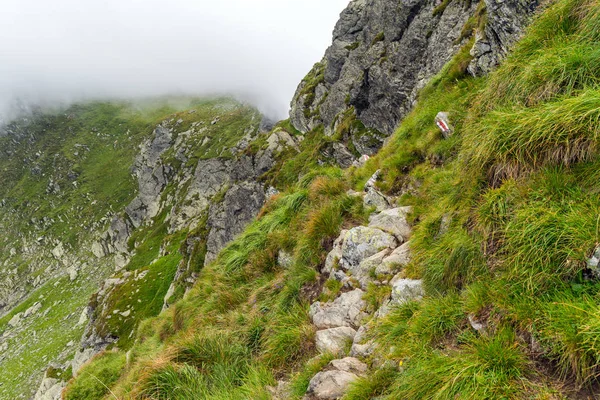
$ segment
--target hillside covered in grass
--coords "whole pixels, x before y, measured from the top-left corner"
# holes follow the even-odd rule
[[[97,356],[66,386],[65,399],[337,399],[594,399],[600,372],[600,272],[598,265],[600,235],[599,64],[600,5],[590,0],[560,0],[544,6],[502,64],[487,76],[472,76],[474,38],[465,37],[460,50],[419,93],[416,105],[379,152],[362,165],[336,168],[335,143],[344,143],[350,153],[356,152],[352,139],[374,132],[351,116],[353,106],[349,103],[348,122],[310,128],[296,149],[285,150],[261,179],[279,188],[282,192],[269,198],[255,220],[211,262],[198,271],[198,280],[184,297],[155,318],[144,320],[129,348],[112,347]],[[439,112],[447,112],[454,134],[443,136],[434,121]],[[471,29],[485,30],[485,20],[469,22]],[[482,5],[474,18],[486,16]],[[285,122],[279,126],[294,131]]]
[[[139,321],[158,314],[166,304],[182,296],[200,265],[186,266],[182,260],[193,256],[195,262],[202,263],[209,252],[216,252],[257,213],[264,200],[264,188],[254,180],[262,168],[267,168],[273,151],[260,133],[261,114],[253,108],[230,99],[146,99],[135,103],[101,102],[75,105],[59,111],[38,110],[3,127],[1,168],[0,215],[2,273],[0,279],[0,398],[30,398],[46,373],[45,388],[60,394],[61,387],[87,359],[110,344],[125,348],[132,342]],[[212,166],[208,182],[201,173],[195,174],[199,164]],[[264,165],[251,167],[258,152]],[[247,161],[242,168],[232,168],[241,157]],[[222,227],[224,218],[232,224]],[[246,203],[238,204],[241,196]]]

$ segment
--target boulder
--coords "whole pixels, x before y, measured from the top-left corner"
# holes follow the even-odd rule
[[[342,257],[342,249],[343,241],[345,236],[348,231],[346,230],[342,230],[338,238],[334,242],[332,250],[328,253],[323,269],[323,273],[332,273],[336,268],[339,261]]]
[[[391,297],[393,302],[399,305],[405,303],[409,301],[417,300],[421,300],[425,294],[422,284],[422,280],[403,279],[395,278],[392,281],[392,293]]]
[[[313,303],[310,308],[310,316],[315,326],[320,329],[325,329],[345,326],[346,327],[356,327],[360,326],[361,320],[368,315],[363,311],[366,306],[366,302],[362,299],[364,292],[358,288],[352,291],[342,294],[332,302],[325,303],[317,302]]]
[[[343,353],[349,344],[352,343],[356,334],[356,330],[346,326],[333,328],[317,331],[316,336],[316,344],[317,350],[321,353],[327,353],[327,352],[338,355]]]
[[[342,247],[342,265],[344,269],[348,270],[355,266],[359,265],[361,261],[388,248],[395,248],[398,243],[394,236],[379,229],[368,227],[360,226],[351,229],[345,235]]]
[[[15,327],[19,325],[21,321],[23,314],[24,313],[17,313],[9,320],[8,325],[11,327]]]
[[[329,365],[339,371],[349,372],[360,376],[366,373],[368,369],[367,365],[356,358],[352,357],[347,357],[342,359],[332,360]]]
[[[358,330],[351,348],[350,353],[350,357],[360,357],[365,358],[371,355],[375,349],[375,342],[372,340],[368,340],[366,336],[367,330],[366,326],[361,326]]]
[[[407,265],[408,265],[411,259],[411,255],[409,242],[406,242],[401,246],[393,250],[391,254],[384,258],[374,272],[378,275],[388,275],[396,273]]]
[[[306,399],[333,400],[341,398],[347,390],[351,383],[358,379],[358,375],[350,372],[334,370],[318,372],[311,380],[308,386]]]
[[[368,283],[372,281],[372,274],[376,272],[377,268],[379,268],[383,261],[390,253],[391,249],[385,249],[380,252],[373,255],[361,261],[358,266],[351,266],[348,271],[352,274],[352,277],[356,279],[362,289],[367,289]]]
[[[412,211],[412,207],[399,207],[393,209],[385,210],[373,215],[369,219],[369,227],[376,228],[394,235],[401,243],[409,239],[412,230],[410,225],[407,221],[407,217]]]
[[[388,209],[391,207],[390,203],[384,195],[374,188],[368,188],[365,195],[363,199],[364,204],[368,207],[375,207],[378,212]]]
[[[42,381],[37,391],[34,396],[34,400],[61,400],[62,391],[66,386],[67,383],[54,378],[46,378],[42,380]]]

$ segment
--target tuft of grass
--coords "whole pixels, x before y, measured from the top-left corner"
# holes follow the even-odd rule
[[[79,371],[77,378],[69,383],[63,394],[64,400],[99,400],[104,398],[114,396],[109,389],[118,379],[125,364],[125,355],[122,353],[108,351],[100,354],[95,357]]]

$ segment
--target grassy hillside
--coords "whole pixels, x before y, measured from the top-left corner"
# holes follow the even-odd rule
[[[560,0],[543,11],[502,66],[486,78],[471,78],[464,72],[470,58],[467,45],[420,94],[419,103],[384,148],[363,167],[345,170],[318,165],[325,139],[320,128],[306,135],[299,154],[283,156],[275,170],[263,178],[286,189],[267,204],[255,222],[210,265],[202,270],[193,289],[180,301],[158,317],[144,321],[124,362],[124,352],[108,351],[96,357],[66,390],[65,399],[117,398],[122,399],[271,399],[267,386],[282,378],[290,381],[290,397],[301,399],[311,378],[331,361],[332,355],[315,356],[314,329],[307,312],[311,301],[332,299],[341,288],[318,272],[341,229],[364,223],[371,210],[347,189],[360,189],[375,170],[381,170],[379,188],[402,205],[413,205],[412,261],[403,272],[406,278],[422,278],[428,295],[421,301],[405,303],[374,323],[371,333],[379,347],[367,361],[371,367],[367,376],[354,383],[344,399],[538,399],[591,398],[597,393],[600,370],[600,281],[587,268],[586,262],[600,241],[600,155],[598,151],[600,106],[600,5],[585,0]],[[448,112],[455,131],[452,137],[444,140],[433,121],[439,110]],[[366,294],[374,308],[386,294],[371,285]],[[106,379],[91,380],[94,370]]]
[[[104,102],[75,105],[59,112],[38,112],[9,124],[0,140],[3,155],[0,159],[0,241],[2,272],[0,279],[0,398],[29,398],[37,387],[49,363],[60,367],[49,371],[49,376],[69,379],[71,368],[62,368],[78,349],[87,321],[85,309],[104,280],[115,273],[115,264],[112,257],[99,258],[92,254],[91,246],[107,230],[114,215],[119,214],[136,195],[138,183],[131,170],[142,143],[152,137],[155,128],[160,122],[172,126],[175,133],[188,132],[182,143],[203,150],[197,157],[188,157],[185,167],[169,153],[164,154],[165,162],[178,173],[193,167],[199,159],[215,153],[225,158],[233,145],[249,132],[255,132],[260,119],[257,111],[229,99],[206,100],[188,99],[160,99],[132,103]],[[136,232],[131,242],[131,251],[137,252],[125,270],[115,275],[116,279],[128,274],[136,277],[113,292],[108,300],[111,313],[119,308],[124,315],[95,315],[100,334],[122,338],[119,346],[126,347],[139,321],[158,314],[182,256],[178,250],[188,231],[181,231],[168,235],[168,224],[165,220],[170,208],[155,218],[152,224]],[[192,124],[209,126],[198,134],[190,134]]]

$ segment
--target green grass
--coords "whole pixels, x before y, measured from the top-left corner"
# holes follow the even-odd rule
[[[116,381],[119,378],[121,369],[125,366],[126,360],[125,354],[112,352],[103,352],[93,359],[81,369],[74,384],[70,385],[63,395],[64,400],[100,400],[111,394],[110,388]]]
[[[74,105],[58,112],[42,112],[9,125],[10,136],[0,138],[3,155],[0,161],[0,196],[4,201],[0,216],[4,220],[0,244],[6,249],[1,260],[11,267],[5,278],[12,279],[11,290],[23,296],[18,305],[0,318],[0,332],[8,331],[7,322],[16,314],[24,311],[38,301],[43,305],[35,316],[27,318],[17,332],[18,338],[8,338],[9,348],[0,364],[0,369],[12,372],[0,378],[0,398],[17,398],[27,397],[39,384],[40,374],[50,362],[65,363],[77,349],[85,326],[78,323],[81,313],[102,281],[115,272],[112,258],[96,259],[90,252],[91,242],[108,228],[111,217],[122,210],[136,195],[137,183],[131,175],[131,169],[141,143],[151,136],[156,125],[164,120],[173,125],[175,138],[184,130],[208,126],[201,134],[190,135],[185,139],[193,149],[208,135],[210,139],[196,159],[217,155],[228,156],[227,150],[247,133],[254,134],[259,121],[257,111],[229,99],[196,100],[195,99],[147,99],[136,103],[118,102],[100,102]],[[118,347],[129,348],[139,322],[160,312],[165,294],[183,255],[177,251],[187,232],[167,236],[166,209],[153,223],[136,232],[131,245],[137,244],[135,255],[126,269],[145,278],[136,280],[130,279],[112,292],[97,324],[102,332],[119,338]],[[67,266],[80,265],[79,276],[73,283],[63,276],[66,268],[49,254],[59,240],[70,256]],[[176,169],[182,167],[170,153],[162,159]],[[61,191],[47,193],[49,181],[57,182]],[[43,278],[40,285],[33,286],[35,277]],[[158,257],[162,245],[168,254]],[[130,315],[112,314],[116,310],[125,314],[130,309]],[[201,258],[199,247],[193,257]],[[210,124],[219,115],[219,123]],[[184,281],[179,292],[186,290]]]
[[[380,188],[388,195],[399,197],[398,204],[413,206],[412,262],[403,270],[408,278],[422,278],[428,295],[421,301],[403,304],[375,323],[370,333],[379,345],[373,358],[386,366],[353,384],[345,399],[458,399],[577,398],[598,387],[600,337],[599,282],[586,279],[585,262],[600,241],[600,156],[598,152],[599,66],[600,5],[576,0],[560,0],[546,8],[500,68],[486,78],[472,78],[466,74],[473,38],[420,93],[418,103],[383,149],[363,166],[345,171],[322,164],[322,151],[335,140],[351,144],[356,122],[350,112],[342,116],[335,136],[325,137],[323,126],[307,133],[299,151],[284,153],[263,180],[286,189],[267,203],[257,219],[208,266],[201,269],[197,284],[169,310],[141,324],[131,350],[131,359],[113,390],[120,399],[217,399],[270,398],[265,388],[283,377],[291,381],[292,398],[301,399],[312,376],[331,360],[330,354],[314,359],[313,332],[307,313],[310,302],[336,294],[341,288],[333,282],[320,279],[319,270],[332,243],[343,227],[366,223],[367,212],[360,199],[345,194],[349,187],[359,190],[376,170],[381,169]],[[433,122],[438,111],[448,112],[456,133],[445,140]],[[323,66],[317,64],[304,83],[308,101],[322,78]],[[373,309],[380,305],[390,289],[368,286],[366,300]],[[279,249],[294,255],[292,266],[285,269],[276,263]],[[469,21],[464,38],[486,21],[481,7],[475,20]],[[484,329],[478,332],[469,323],[470,316],[483,323]],[[442,14],[449,1],[444,1],[433,13]]]

